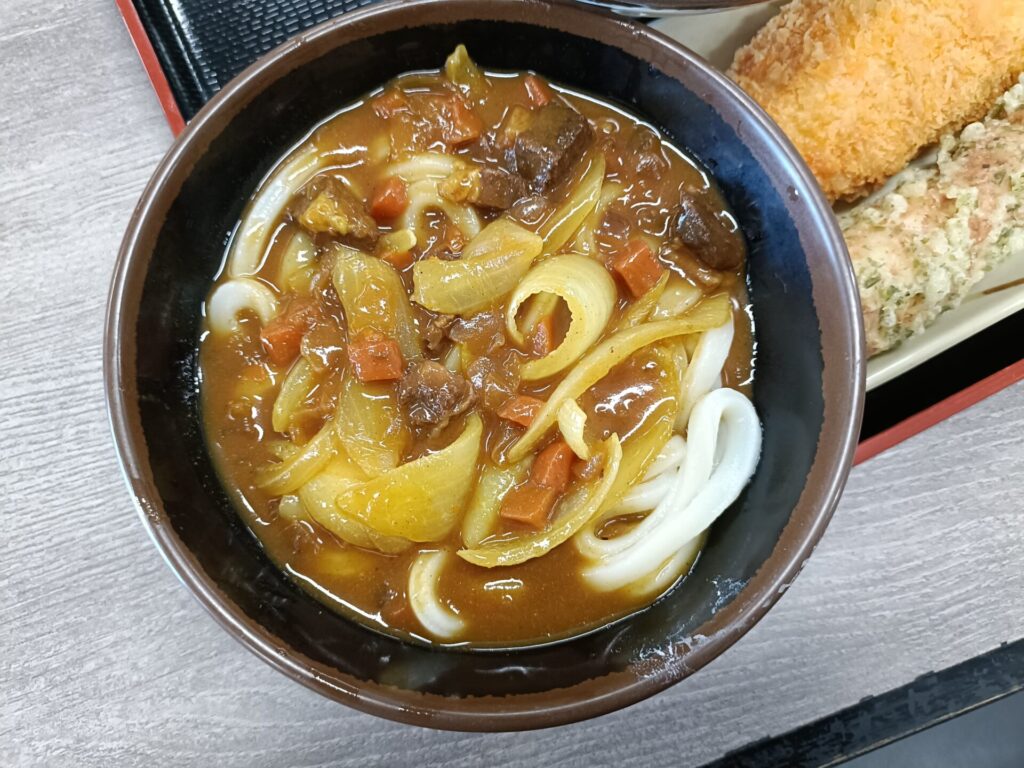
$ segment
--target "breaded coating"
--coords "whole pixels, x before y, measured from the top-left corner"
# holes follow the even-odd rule
[[[854,200],[905,167],[922,148],[938,141],[940,136],[981,118],[1024,68],[1024,0],[793,0],[737,53],[729,75],[768,111],[792,140],[817,177],[829,200]]]
[[[890,348],[921,331],[945,311],[958,305],[986,272],[1006,258],[1024,256],[1024,76],[1019,83],[1002,96],[985,121],[968,125],[957,137],[949,133],[942,138],[936,164],[925,168],[911,168],[898,176],[896,189],[872,204],[866,201],[838,216],[857,277],[865,323],[868,351],[872,355]]]

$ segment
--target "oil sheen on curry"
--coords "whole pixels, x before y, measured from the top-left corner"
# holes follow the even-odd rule
[[[757,466],[762,430],[751,402],[753,337],[745,293],[745,240],[708,174],[649,125],[610,104],[527,73],[483,72],[460,45],[439,72],[405,74],[318,126],[270,172],[245,209],[204,309],[201,387],[207,440],[223,482],[246,523],[275,562],[319,601],[378,630],[433,643],[484,647],[542,643],[584,632],[646,607],[686,578],[715,519],[736,499]]]

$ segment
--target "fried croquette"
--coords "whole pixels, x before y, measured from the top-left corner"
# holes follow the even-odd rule
[[[906,166],[923,147],[981,117],[1024,68],[1024,0],[793,0],[736,54],[729,75],[768,111],[801,152],[830,200],[855,200]]]

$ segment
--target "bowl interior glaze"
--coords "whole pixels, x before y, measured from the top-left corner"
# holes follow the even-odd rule
[[[862,334],[853,279],[835,223],[803,165],[768,120],[709,67],[656,33],[598,13],[537,2],[460,1],[379,6],[317,28],[285,45],[243,74],[205,108],[169,153],[143,198],[126,236],[112,295],[107,344],[112,421],[126,472],[155,540],[173,568],[215,617],[256,653],[302,682],[348,704],[395,719],[440,727],[481,730],[534,727],[575,720],[626,705],[680,679],[724,650],[757,620],[796,574],[827,522],[850,464],[863,396]],[[199,410],[197,352],[201,304],[221,263],[224,247],[250,193],[279,158],[317,123],[402,71],[437,68],[460,41],[486,69],[529,69],[619,104],[657,125],[712,173],[745,231],[750,248],[749,279],[757,333],[756,405],[764,426],[763,457],[749,488],[713,528],[706,549],[685,584],[647,610],[590,634],[546,647],[477,653],[432,650],[380,635],[325,608],[276,569],[238,517],[206,454]]]

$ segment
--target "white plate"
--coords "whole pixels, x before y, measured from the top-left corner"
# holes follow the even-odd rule
[[[1018,311],[1024,310],[1024,285],[1017,285],[987,295],[984,291],[1018,280],[1024,280],[1024,255],[1017,255],[1004,262],[978,283],[960,306],[945,313],[927,330],[896,348],[870,358],[867,367],[867,389],[872,389],[900,375],[960,342]],[[651,25],[674,38],[701,55],[721,70],[728,68],[737,49],[748,41],[753,35],[775,12],[778,2],[769,2],[764,5],[703,15],[663,18]]]

